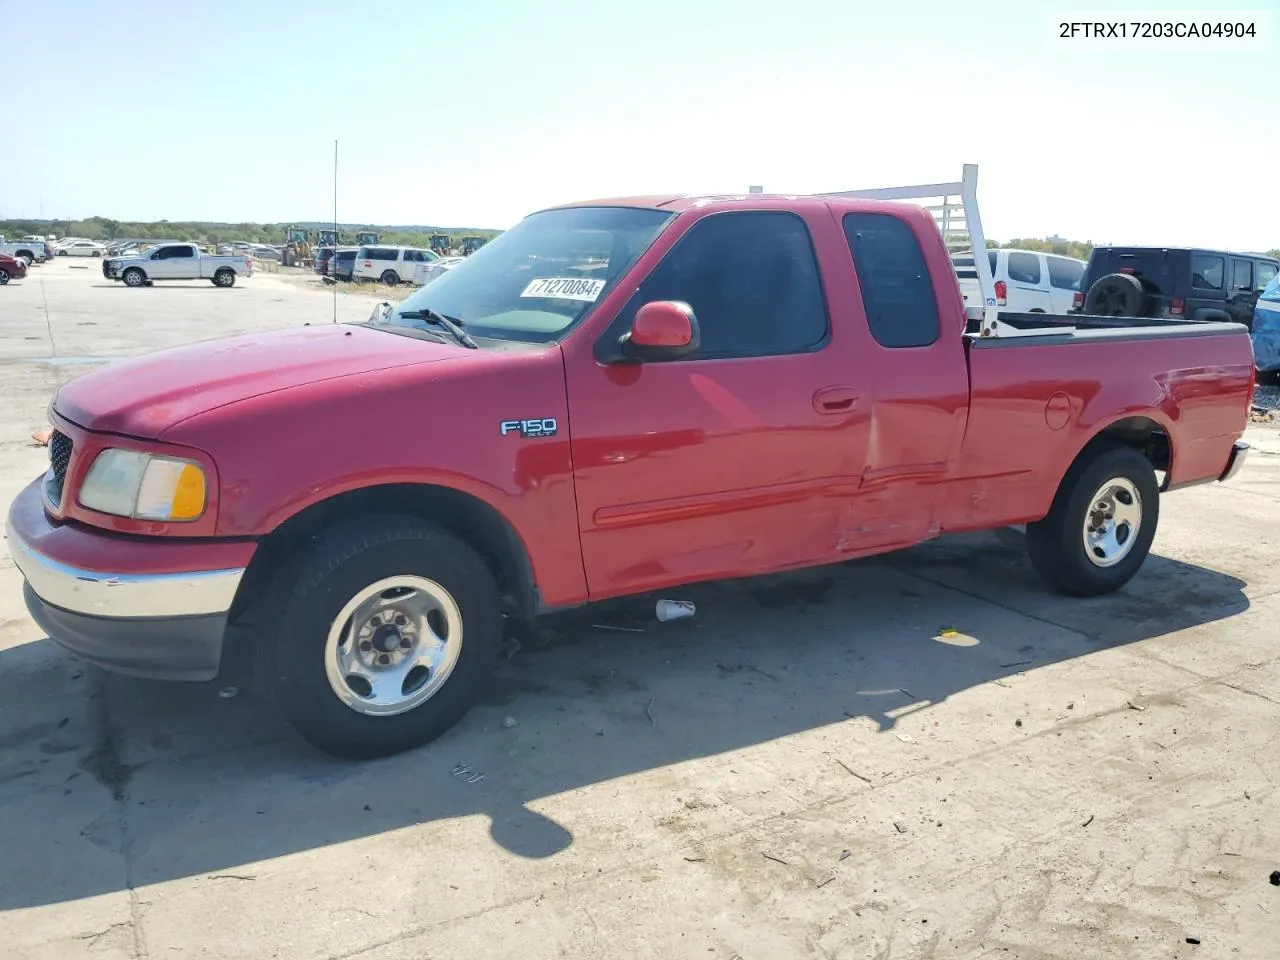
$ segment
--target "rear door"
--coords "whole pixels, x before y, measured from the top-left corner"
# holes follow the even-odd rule
[[[1187,315],[1194,320],[1221,319],[1221,312],[1226,311],[1230,278],[1228,257],[1218,253],[1196,252],[1191,254],[1191,298],[1188,305]]]
[[[1230,286],[1225,307],[1232,320],[1249,326],[1251,325],[1258,296],[1254,280],[1254,262],[1251,258],[1233,257],[1231,261]]]
[[[958,458],[967,417],[969,386],[961,320],[957,316],[951,278],[930,272],[924,245],[938,239],[923,232],[934,228],[929,220],[908,221],[891,214],[850,212],[841,221],[871,336],[863,366],[870,372],[874,395],[865,468],[854,509],[854,522],[845,532],[851,550],[862,551],[916,543],[938,533],[944,491]],[[950,316],[957,322],[945,325],[941,318]]]
[[[1006,251],[1006,270],[1008,278],[1007,309],[1011,312],[1052,312],[1052,306],[1048,273],[1043,254],[1027,251]]]

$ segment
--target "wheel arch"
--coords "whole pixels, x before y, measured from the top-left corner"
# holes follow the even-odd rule
[[[1138,413],[1130,413],[1096,425],[1072,458],[1065,466],[1059,479],[1059,486],[1073,465],[1086,455],[1091,453],[1101,445],[1114,444],[1128,446],[1139,451],[1150,461],[1154,470],[1164,474],[1162,489],[1167,484],[1174,465],[1176,452],[1174,445],[1172,425],[1161,411],[1152,410]]]
[[[231,611],[233,621],[253,606],[286,567],[294,553],[334,523],[361,515],[408,515],[437,524],[466,540],[482,554],[494,575],[507,612],[526,618],[538,612],[541,602],[529,552],[518,532],[498,509],[476,495],[440,484],[403,482],[368,486],[345,491],[309,504],[282,521],[259,542],[259,547],[244,576]]]

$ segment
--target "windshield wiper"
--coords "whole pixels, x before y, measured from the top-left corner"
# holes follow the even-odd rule
[[[452,335],[457,342],[470,349],[478,349],[478,344],[461,328],[461,321],[448,317],[428,308],[424,308],[417,310],[399,312],[398,316],[407,319],[418,319],[443,328]]]

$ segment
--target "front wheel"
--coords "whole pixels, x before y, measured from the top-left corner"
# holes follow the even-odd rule
[[[130,287],[138,287],[142,286],[146,283],[146,279],[141,269],[137,268],[129,268],[122,274],[122,279],[125,284]]]
[[[1155,535],[1159,514],[1159,490],[1152,464],[1141,452],[1127,446],[1105,445],[1086,452],[1070,467],[1059,488],[1046,518],[1027,525],[1027,546],[1033,566],[1045,580],[1062,592],[1077,596],[1094,596],[1114,592],[1130,580],[1143,564]]]
[[[339,757],[366,758],[393,754],[427,743],[453,726],[475,702],[495,661],[503,633],[497,583],[484,560],[468,543],[439,527],[409,516],[361,517],[326,531],[293,571],[285,575],[258,647],[259,677],[289,723],[311,745]]]

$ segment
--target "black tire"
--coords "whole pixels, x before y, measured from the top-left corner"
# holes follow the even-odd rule
[[[9,273],[4,268],[0,268],[0,286],[6,285],[9,281],[10,277]]]
[[[1068,470],[1059,487],[1048,515],[1042,520],[1027,524],[1026,537],[1031,562],[1041,577],[1062,593],[1077,596],[1094,596],[1110,593],[1120,588],[1136,574],[1148,555],[1159,521],[1159,489],[1152,464],[1142,453],[1128,446],[1100,444],[1085,450]],[[1092,557],[1085,544],[1085,528],[1095,505],[1094,497],[1112,481],[1126,482],[1137,491],[1140,520],[1121,543],[1130,545],[1121,559],[1106,567]],[[1126,493],[1122,491],[1116,495],[1122,500]]]
[[[383,272],[379,279],[382,284],[389,286],[398,286],[400,282],[400,279],[396,271],[388,270]]]
[[[212,282],[217,286],[222,287],[230,287],[234,285],[236,277],[235,271],[229,268],[223,268],[216,271]]]
[[[121,278],[125,285],[131,287],[140,287],[147,284],[146,276],[141,269],[136,267],[132,267],[125,270]]]
[[[1086,315],[1125,317],[1143,317],[1146,295],[1140,280],[1130,274],[1114,273],[1099,278],[1089,289],[1084,300],[1083,310]]]
[[[95,251],[91,251],[91,258],[98,258],[102,255],[99,251],[93,250]]]
[[[56,251],[56,256],[62,256],[64,257],[68,255],[66,250],[61,250]]]
[[[324,531],[272,588],[256,650],[259,683],[275,702],[286,721],[303,739],[324,752],[347,758],[369,758],[394,754],[425,744],[447,731],[469,710],[483,689],[499,651],[503,627],[498,588],[486,562],[466,541],[434,525],[410,516],[368,516],[351,520]],[[331,627],[347,603],[369,586],[391,576],[418,576],[443,586],[456,604],[465,627],[456,662],[442,686],[428,699],[405,712],[387,716],[370,716],[341,701],[325,672],[326,643]]]

